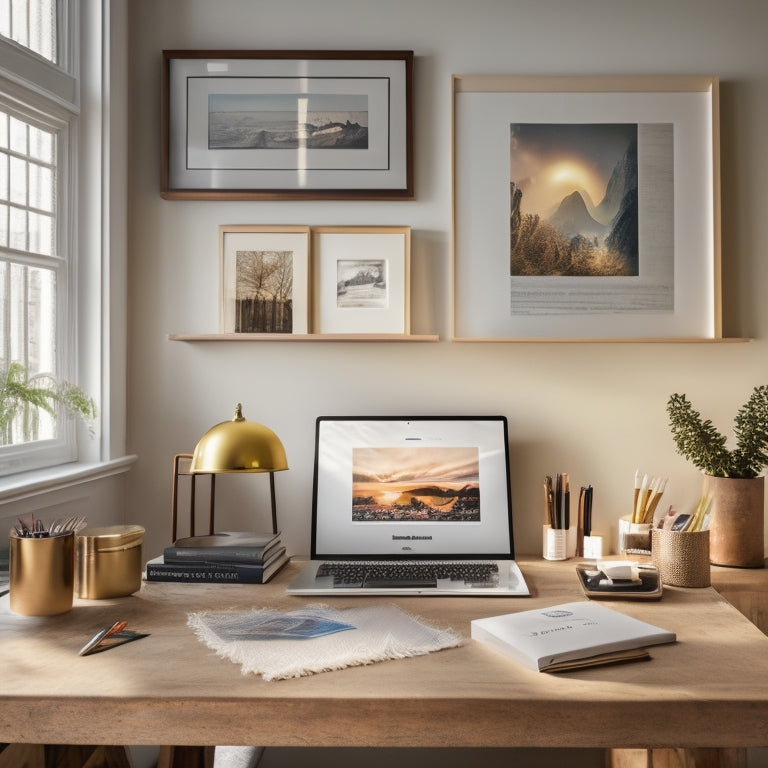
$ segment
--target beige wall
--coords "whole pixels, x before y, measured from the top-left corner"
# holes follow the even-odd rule
[[[608,0],[390,0],[375,2],[356,0],[130,0],[129,191],[129,282],[128,451],[140,457],[128,480],[128,520],[147,526],[147,556],[157,554],[168,541],[172,455],[192,448],[207,427],[230,417],[235,402],[242,401],[247,418],[270,425],[284,441],[292,469],[276,477],[280,520],[289,549],[296,555],[308,553],[314,420],[319,414],[502,413],[509,417],[516,544],[519,552],[540,553],[541,485],[544,474],[567,471],[575,484],[595,486],[595,529],[614,538],[617,517],[628,511],[635,469],[671,478],[664,502],[689,507],[697,502],[701,478],[673,449],[664,409],[669,394],[684,391],[711,420],[726,429],[754,386],[768,382],[767,215],[768,56],[764,53],[768,6],[761,0],[647,0],[641,4]],[[452,74],[707,74],[721,77],[725,335],[754,337],[745,344],[463,344],[450,342],[451,129],[450,78]],[[172,49],[411,49],[415,51],[415,202],[189,202],[160,199],[160,51]],[[408,225],[412,227],[412,324],[414,333],[438,333],[441,341],[433,344],[299,343],[183,343],[167,341],[167,333],[217,331],[219,224],[325,224]],[[219,527],[261,527],[268,524],[268,509],[256,510],[251,490],[263,479],[225,478]]]

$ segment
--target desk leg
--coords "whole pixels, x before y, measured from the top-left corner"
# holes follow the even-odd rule
[[[607,750],[606,759],[606,768],[746,768],[747,764],[745,748],[728,749],[706,748],[680,749],[613,749]]]
[[[213,768],[215,746],[206,747],[192,746],[161,746],[157,768]]]

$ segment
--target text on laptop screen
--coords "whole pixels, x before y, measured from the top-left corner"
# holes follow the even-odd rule
[[[507,426],[504,417],[468,418],[344,418],[320,417],[317,423],[313,557],[346,556],[511,557],[513,553],[508,472]]]

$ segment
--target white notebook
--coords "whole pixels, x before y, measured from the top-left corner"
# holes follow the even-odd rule
[[[566,669],[597,665],[647,656],[643,649],[648,646],[676,642],[675,632],[668,631],[594,602],[573,602],[554,606],[473,620],[471,624],[471,637],[537,671],[562,671]]]

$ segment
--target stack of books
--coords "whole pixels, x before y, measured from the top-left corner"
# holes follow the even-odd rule
[[[280,533],[221,532],[217,534],[182,538],[165,548],[163,555],[147,562],[146,581],[198,583],[241,583],[258,584],[265,583],[289,561],[286,549],[281,543]]]

